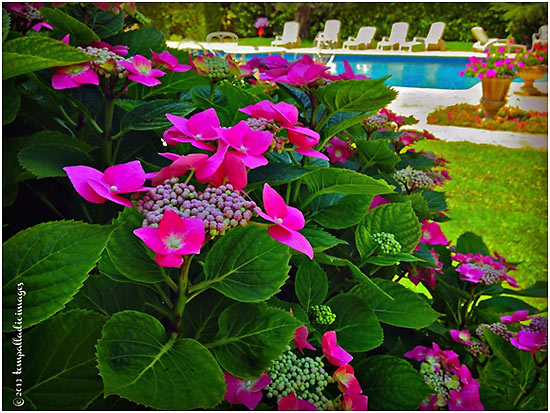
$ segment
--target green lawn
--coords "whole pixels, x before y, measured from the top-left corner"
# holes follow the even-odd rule
[[[546,281],[548,276],[547,267],[548,248],[547,243],[547,221],[548,213],[547,190],[548,186],[547,161],[547,151],[531,149],[510,149],[498,146],[480,145],[464,142],[424,141],[417,143],[417,148],[433,152],[449,161],[448,169],[452,180],[447,182],[444,186],[448,200],[449,215],[453,220],[440,224],[449,241],[455,242],[462,233],[470,231],[482,236],[491,252],[495,250],[511,262],[522,262],[517,271],[511,273],[522,287],[527,287],[539,280]],[[536,300],[539,307],[546,300]]]
[[[256,37],[252,38],[239,38],[239,45],[262,46],[269,46],[274,39],[275,38],[265,38]],[[471,42],[460,42],[446,41],[446,46],[448,51],[471,51],[473,43]],[[302,40],[301,47],[313,47],[313,40]]]

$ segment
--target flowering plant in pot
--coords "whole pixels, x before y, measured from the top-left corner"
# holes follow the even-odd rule
[[[26,406],[39,410],[188,410],[199,409],[222,410],[413,410],[419,408],[545,410],[546,324],[537,309],[516,297],[545,297],[547,289],[543,281],[524,289],[510,274],[513,264],[489,250],[480,237],[469,232],[449,241],[438,224],[449,219],[443,186],[451,178],[444,158],[411,148],[417,140],[435,138],[428,133],[400,129],[413,122],[384,109],[397,95],[382,79],[363,79],[350,69],[336,75],[306,56],[293,63],[281,58],[260,60],[246,70],[214,55],[189,60],[187,53],[166,48],[163,34],[149,26],[126,31],[125,15],[88,3],[51,4],[39,9],[53,29],[48,36],[23,36],[4,20],[8,32],[3,45],[3,77],[11,104],[3,106],[4,183],[3,306],[4,409]]]
[[[533,84],[535,80],[542,78],[547,73],[548,55],[548,44],[536,44],[534,47],[526,52],[521,52],[516,54],[515,60],[517,67],[517,74],[524,80],[524,84],[522,87],[522,91],[527,94],[536,96],[542,94],[539,90],[535,88]]]
[[[482,87],[482,93],[481,104],[485,112],[485,117],[493,117],[506,102],[506,97],[511,82],[516,75],[516,67],[515,62],[504,54],[505,48],[501,47],[495,52],[488,52],[485,58],[470,57],[469,61],[466,65],[466,70],[459,72],[459,76],[477,77],[481,79]]]

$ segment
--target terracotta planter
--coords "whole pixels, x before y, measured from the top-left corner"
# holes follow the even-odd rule
[[[528,95],[537,96],[542,94],[539,90],[535,88],[533,84],[535,80],[539,79],[545,76],[547,72],[547,66],[541,65],[535,66],[526,66],[519,68],[517,72],[519,77],[524,80],[524,84],[521,88],[522,91]]]
[[[481,80],[482,84],[482,97],[480,102],[486,114],[486,117],[494,117],[500,108],[506,104],[506,96],[509,90],[510,84],[514,77],[495,77],[493,78],[484,78]]]

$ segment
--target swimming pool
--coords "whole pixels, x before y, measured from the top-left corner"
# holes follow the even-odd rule
[[[388,75],[392,76],[385,81],[388,86],[396,86],[422,88],[453,89],[469,89],[481,80],[464,76],[460,77],[458,73],[465,68],[468,58],[452,57],[395,56],[365,55],[336,55],[330,67],[333,74],[344,72],[344,65],[342,59],[346,59],[356,74],[361,74],[371,78],[380,78]],[[290,63],[298,59],[303,55],[291,53],[287,53],[284,56]],[[254,57],[263,57],[267,55],[257,54],[247,54],[244,59],[248,60]],[[523,81],[518,78],[514,81]]]

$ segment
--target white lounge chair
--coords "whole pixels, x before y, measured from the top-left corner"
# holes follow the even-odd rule
[[[484,29],[480,27],[473,27],[471,31],[477,41],[472,47],[472,51],[483,52],[492,47],[496,48],[505,47],[507,52],[514,51],[517,49],[527,50],[526,46],[517,44],[510,43],[507,39],[489,38]]]
[[[340,20],[327,20],[324,27],[324,30],[316,35],[314,42],[315,47],[321,48],[325,47],[330,48],[334,48],[338,47],[340,43],[339,32],[341,24]]]
[[[271,46],[279,46],[287,48],[292,48],[299,47],[300,43],[299,30],[300,26],[298,22],[291,21],[287,21],[284,25],[283,30],[283,34],[276,36],[275,40],[271,42]]]
[[[532,46],[534,46],[537,44],[541,44],[541,46],[547,45],[548,43],[548,25],[544,25],[540,27],[538,32],[533,34],[532,37]]]
[[[374,43],[374,38],[377,28],[372,26],[365,27],[361,27],[358,32],[357,37],[349,36],[347,41],[343,42],[343,48],[348,49],[351,47],[355,47],[358,49],[368,49],[372,47]]]
[[[446,27],[446,23],[441,22],[432,23],[432,24],[429,30],[427,37],[414,37],[412,41],[399,44],[399,50],[402,50],[404,48],[408,48],[410,52],[414,46],[421,45],[423,46],[425,50],[445,50],[445,43],[442,38]]]
[[[384,48],[389,46],[392,50],[395,46],[399,46],[401,44],[406,43],[406,39],[409,27],[409,23],[403,22],[398,22],[393,24],[389,38],[386,36],[384,36],[377,46],[377,51]]]

